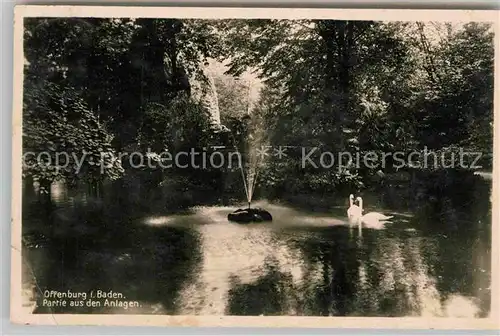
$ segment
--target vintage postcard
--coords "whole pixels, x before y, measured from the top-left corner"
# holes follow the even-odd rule
[[[296,327],[498,329],[498,188],[494,149],[498,150],[494,111],[498,112],[498,11],[288,9],[284,8],[199,8],[59,6],[18,6],[15,13],[11,318],[15,323],[178,326],[267,326]]]

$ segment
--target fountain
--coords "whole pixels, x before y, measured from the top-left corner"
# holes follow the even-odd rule
[[[272,221],[272,215],[267,211],[263,209],[259,208],[249,208],[243,209],[239,209],[228,215],[228,220],[233,222],[240,223],[246,223],[259,222]]]
[[[247,174],[247,180],[244,174],[243,167],[240,167],[242,174],[248,203],[248,207],[243,209],[238,209],[228,215],[228,220],[234,222],[240,223],[263,222],[268,221],[272,221],[272,216],[269,212],[264,209],[260,208],[251,208],[252,197],[255,186],[257,179],[258,171],[256,166],[255,169],[254,174]]]
[[[245,168],[240,164],[240,169],[246,194],[248,205],[248,207],[243,209],[238,209],[228,215],[228,220],[233,222],[242,223],[261,222],[272,221],[272,215],[267,211],[261,208],[252,208],[251,205],[253,195],[257,181],[259,170],[259,159],[257,153],[250,150],[248,153],[248,158],[247,173],[245,177]],[[254,130],[254,137],[250,134],[249,141],[249,149],[256,148],[257,144],[263,144],[263,137],[261,136]],[[249,84],[248,103],[247,112],[249,116],[251,111],[250,104],[251,95],[250,91],[251,87]],[[235,148],[237,147],[233,136],[233,141]],[[265,156],[260,156],[260,162],[264,157]],[[249,133],[253,133],[251,129]]]

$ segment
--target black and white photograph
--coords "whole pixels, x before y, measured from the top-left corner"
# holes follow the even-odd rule
[[[219,319],[253,317],[272,324],[272,318],[289,317],[294,325],[310,325],[306,317],[318,317],[318,325],[341,326],[345,317],[354,328],[366,320],[388,326],[410,319],[415,326],[431,321],[454,321],[448,328],[478,326],[497,328],[494,280],[496,244],[493,188],[495,47],[498,12],[429,11],[432,15],[409,11],[385,11],[297,10],[262,9],[252,16],[252,9],[183,9],[118,7],[100,11],[95,7],[21,6],[16,13],[16,49],[13,157],[13,251],[12,304],[19,322],[69,323],[69,316],[93,325],[92,318],[120,316],[119,324],[159,317],[191,317],[180,324],[200,324],[198,317]]]

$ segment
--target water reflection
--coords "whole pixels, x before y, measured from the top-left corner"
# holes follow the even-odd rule
[[[297,253],[289,248],[273,234],[273,227],[267,224],[241,225],[228,223],[226,217],[232,209],[210,208],[203,208],[198,211],[205,218],[209,218],[214,224],[197,226],[196,231],[200,234],[202,247],[203,265],[196,281],[186,287],[181,296],[186,298],[183,304],[183,313],[190,314],[221,315],[227,312],[226,306],[232,301],[231,294],[238,285],[257,283],[274,272],[277,276],[280,271],[297,278],[301,276],[300,257]],[[260,295],[260,299],[268,300],[266,295]],[[237,311],[230,311],[231,314],[237,314]]]
[[[488,315],[490,301],[489,236],[471,224],[471,228],[458,230],[446,225],[451,215],[444,216],[444,226],[432,228],[424,216],[393,208],[393,221],[380,230],[350,228],[346,222],[344,206],[333,206],[330,212],[310,212],[283,205],[262,202],[255,205],[267,208],[276,220],[272,223],[245,225],[229,223],[225,216],[235,208],[202,206],[173,214],[135,212],[79,192],[72,193],[61,186],[54,185],[52,191],[52,208],[44,213],[38,211],[39,201],[25,204],[23,232],[25,249],[24,257],[32,268],[32,272],[25,271],[24,279],[26,288],[36,283],[38,290],[87,291],[98,289],[124,293],[128,300],[137,300],[141,306],[126,310],[107,307],[94,308],[84,307],[41,307],[39,294],[35,313],[110,313],[239,315],[401,316],[422,316],[475,317]],[[487,221],[486,214],[478,220]]]

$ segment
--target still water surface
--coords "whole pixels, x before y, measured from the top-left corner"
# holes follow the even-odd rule
[[[350,229],[346,222],[346,200],[340,200],[327,211],[307,211],[275,202],[261,201],[255,205],[269,210],[275,219],[272,223],[243,225],[227,222],[227,215],[239,206],[196,206],[182,213],[136,213],[123,208],[112,209],[102,201],[92,199],[81,193],[72,196],[61,184],[52,187],[52,208],[43,210],[25,194],[24,229],[24,286],[33,290],[38,304],[34,313],[78,313],[246,315],[401,316],[485,317],[489,311],[490,279],[489,226],[478,227],[477,223],[489,218],[485,213],[467,217],[470,223],[460,223],[460,229],[449,230],[427,223],[429,218],[397,209],[365,206],[370,211],[378,211],[394,215],[393,221],[377,229]],[[139,302],[140,306],[126,309],[115,307],[42,307],[42,293],[46,290],[68,291],[102,290],[123,293],[126,299]],[[452,216],[450,220],[462,220]]]

